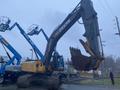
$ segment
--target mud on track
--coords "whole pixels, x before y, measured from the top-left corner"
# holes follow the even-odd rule
[[[120,90],[120,88],[117,88],[113,86],[109,86],[95,85],[91,85],[93,86],[87,85],[77,85],[69,84],[65,84],[61,86],[60,90]],[[20,89],[15,86],[17,85],[8,85],[4,86],[4,87],[0,85],[0,90],[46,90],[46,89],[36,86],[24,89]]]

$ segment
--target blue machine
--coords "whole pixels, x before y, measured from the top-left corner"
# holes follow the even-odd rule
[[[5,48],[6,53],[9,58],[10,59],[6,61],[5,62],[3,58],[0,59],[2,59],[0,63],[1,63],[0,70],[0,84],[4,83],[6,80],[11,80],[9,81],[14,82],[18,79],[16,78],[21,74],[18,74],[20,70],[20,65],[22,57],[21,56],[7,41],[0,35],[0,42],[3,46],[4,50]],[[13,56],[11,57],[7,51],[6,48],[10,51],[12,52]]]
[[[5,68],[8,64],[9,65],[13,64],[15,59],[17,60],[16,66],[17,65],[19,65],[21,61],[21,57],[22,59],[21,55],[9,44],[0,34],[0,42],[12,52],[14,56],[10,58],[12,59],[8,60],[8,62],[7,62],[3,65],[2,66],[0,69],[0,74],[4,74],[5,72]]]
[[[37,57],[37,59],[41,60],[44,64],[44,57],[42,53],[41,52],[34,43],[25,32],[22,28],[17,22],[15,23],[10,27],[9,26],[10,22],[9,18],[6,22],[7,23],[1,23],[0,27],[0,31],[5,32],[7,30],[12,30],[15,26],[18,27],[19,31],[20,29],[20,32],[29,43],[32,47]],[[39,56],[39,57],[38,58],[38,56]]]
[[[30,32],[29,30],[28,35],[33,36],[33,35],[37,35],[41,32],[42,32],[44,36],[48,43],[49,38],[42,28],[39,28],[39,25],[32,24],[34,25],[31,25],[30,29],[29,27]]]

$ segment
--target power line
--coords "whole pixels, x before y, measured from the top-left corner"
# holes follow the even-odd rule
[[[120,29],[118,17],[116,15],[115,19],[116,18],[117,30],[118,28],[118,33],[115,34],[120,36]]]
[[[114,13],[107,0],[104,0],[105,3],[108,9],[113,17],[115,16]]]
[[[106,7],[106,3],[101,0],[97,1],[99,0],[96,1],[100,4],[98,4],[101,9],[102,12],[105,13],[106,16],[111,15],[113,16],[110,11],[109,12],[107,5]],[[108,15],[108,13],[109,13],[109,14]]]
[[[101,3],[100,6],[102,9],[107,11],[106,7],[104,5],[101,0],[99,0],[98,3]]]

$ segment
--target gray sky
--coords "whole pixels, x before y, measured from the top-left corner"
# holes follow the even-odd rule
[[[48,35],[49,37],[52,32],[64,19],[75,7],[79,2],[81,0],[0,0],[0,12],[1,10],[0,16],[8,16],[12,21],[11,25],[12,24],[15,22],[18,22],[23,28],[27,33],[27,31],[28,27],[33,24],[39,24],[45,31]],[[120,56],[120,37],[115,35],[115,34],[117,31],[115,24],[114,17],[114,16],[118,16],[120,19],[120,14],[119,10],[120,8],[119,3],[120,5],[120,0],[92,0],[94,4],[94,7],[97,13],[98,13],[98,17],[100,29],[103,29],[101,33],[102,39],[105,43],[104,51],[105,55],[111,55],[116,56],[114,57]],[[58,43],[57,50],[62,54],[66,57],[64,58],[70,57],[69,48],[71,46],[78,48],[82,50],[83,54],[86,54],[83,48],[80,44],[78,40],[78,39],[83,38],[84,29],[83,25],[79,25],[77,22],[60,40]],[[31,48],[29,44],[27,42],[19,32],[17,28],[15,28],[12,32],[8,31],[5,33],[0,33],[0,35],[4,36],[11,45],[24,57],[30,57],[31,53],[29,49]],[[32,39],[42,52],[44,53],[46,46],[46,41],[41,33],[40,35],[32,37],[31,36]],[[0,54],[5,55],[5,53],[1,47],[0,50]]]

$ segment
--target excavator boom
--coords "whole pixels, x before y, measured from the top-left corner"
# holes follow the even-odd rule
[[[93,6],[93,4],[91,0],[81,0],[81,1],[76,7],[65,19],[53,32],[50,37],[48,41],[48,42],[45,53],[45,62],[46,66],[49,66],[50,60],[55,47],[56,47],[57,43],[62,36],[80,19],[80,17],[82,17],[83,23],[86,31],[84,35],[88,40],[92,49],[95,53],[97,56],[101,56],[100,55],[98,44],[97,37],[98,36],[94,37],[96,35],[94,34],[99,35],[99,31],[98,33],[99,29],[97,19],[97,14],[94,9]]]

